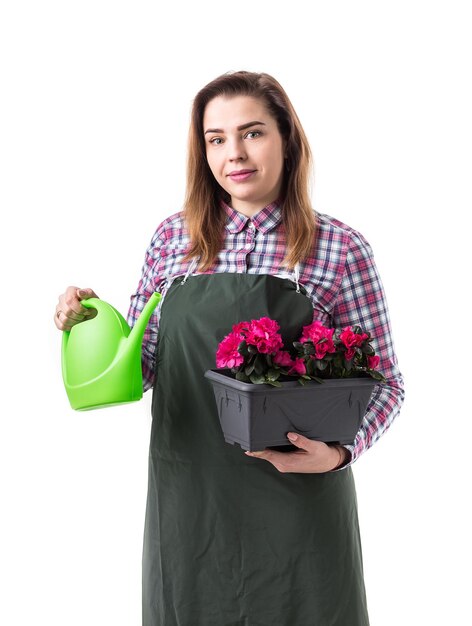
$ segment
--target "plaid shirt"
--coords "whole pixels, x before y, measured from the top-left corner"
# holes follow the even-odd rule
[[[387,383],[377,387],[373,394],[354,444],[344,446],[351,451],[351,464],[365,451],[373,445],[388,428],[398,413],[404,399],[403,380],[398,367],[391,332],[387,305],[382,285],[369,244],[361,234],[338,220],[325,214],[316,213],[317,237],[312,255],[300,264],[299,283],[304,286],[313,306],[313,319],[332,327],[342,327],[357,323],[372,336],[375,350],[380,359],[379,369],[387,379]],[[161,306],[173,278],[185,274],[191,263],[183,263],[182,259],[189,247],[190,240],[181,211],[165,219],[158,227],[146,252],[141,278],[136,291],[131,297],[128,321],[132,327],[153,291],[160,291],[162,298],[150,320],[144,336],[142,354],[144,390],[153,386],[156,342]],[[280,265],[284,257],[285,240],[281,206],[274,201],[251,218],[237,212],[223,202],[222,207],[227,214],[224,248],[219,252],[218,259],[206,273],[210,274],[218,272],[264,274],[293,277]]]

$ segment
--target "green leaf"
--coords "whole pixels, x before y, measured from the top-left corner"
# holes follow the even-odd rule
[[[238,347],[238,351],[242,356],[246,357],[249,355],[248,346],[245,340],[243,340],[239,343]]]
[[[250,382],[252,382],[254,384],[264,384],[265,382],[265,376],[263,375],[258,375],[254,373],[250,375]]]
[[[238,380],[244,382],[250,382],[250,378],[242,371],[238,371],[235,376],[236,380]]]
[[[266,375],[267,380],[275,381],[276,380],[280,377],[280,370],[273,369],[269,369],[269,370]]]
[[[385,383],[387,382],[385,377],[380,373],[381,372],[371,370],[367,373],[369,373],[371,377],[380,382]]]
[[[254,362],[255,372],[258,375],[263,375],[266,369],[266,365],[264,356],[260,354],[259,353],[256,357]]]
[[[244,368],[244,371],[247,376],[250,376],[254,370],[254,363],[252,363],[250,364]]]
[[[279,381],[275,380],[266,380],[266,383],[274,387],[281,387],[282,385]]]
[[[315,364],[313,360],[312,359],[308,359],[305,363],[307,374],[310,376],[315,374]]]

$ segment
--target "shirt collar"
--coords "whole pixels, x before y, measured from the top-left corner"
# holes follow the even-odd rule
[[[226,229],[232,233],[239,233],[246,225],[251,220],[257,230],[266,233],[273,229],[281,222],[282,216],[280,201],[277,200],[267,205],[251,218],[240,213],[235,210],[227,203],[221,200],[221,205],[227,215]]]

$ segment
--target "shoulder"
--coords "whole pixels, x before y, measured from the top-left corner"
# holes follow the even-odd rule
[[[165,218],[157,227],[153,236],[154,241],[158,240],[163,244],[170,240],[174,239],[176,237],[181,237],[186,231],[184,216],[183,211],[179,211],[172,214]]]
[[[183,210],[167,216],[163,221],[159,223],[151,239],[148,249],[148,254],[153,257],[160,256],[166,256],[169,250],[176,248],[184,248],[188,245],[189,237],[185,222]]]
[[[332,313],[337,301],[340,291],[345,283],[352,284],[357,284],[359,276],[362,280],[371,264],[371,254],[369,246],[363,235],[353,227],[332,216],[325,213],[315,212],[316,233],[312,252],[304,261],[301,268],[300,280],[305,287],[316,311],[319,319],[327,319]]]
[[[351,255],[372,256],[372,251],[371,246],[363,234],[359,231],[336,218],[325,213],[315,213],[316,218],[318,247],[319,248],[327,249],[337,251],[339,255],[346,258]]]

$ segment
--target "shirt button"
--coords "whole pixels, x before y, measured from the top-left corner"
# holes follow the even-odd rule
[[[249,229],[254,232],[255,228],[254,224],[252,224],[254,223],[250,221],[248,222],[249,226]]]

